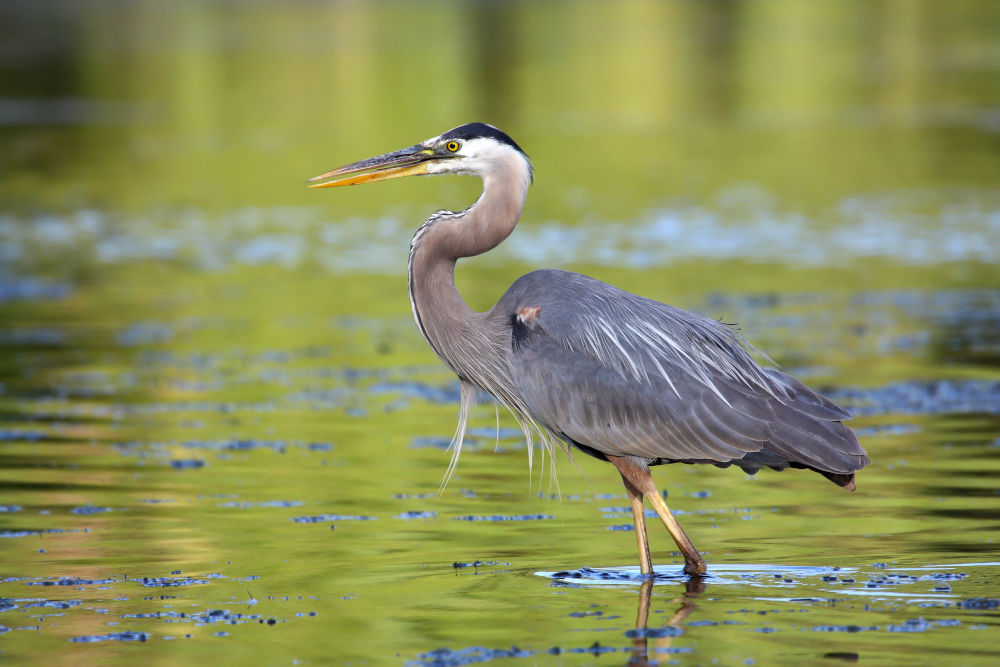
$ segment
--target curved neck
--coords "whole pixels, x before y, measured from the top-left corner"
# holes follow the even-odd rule
[[[480,322],[482,315],[469,308],[455,286],[454,275],[455,264],[459,258],[481,254],[499,245],[514,229],[522,211],[531,176],[528,161],[519,155],[494,163],[489,174],[483,177],[484,189],[478,201],[465,211],[458,213],[444,211],[431,216],[417,231],[411,244],[409,264],[409,285],[411,304],[418,327],[438,356],[462,377],[467,377],[466,358],[476,354],[477,342],[484,343]]]

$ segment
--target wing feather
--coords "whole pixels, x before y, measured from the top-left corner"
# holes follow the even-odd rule
[[[518,280],[491,311],[520,329],[512,332],[511,369],[523,403],[537,420],[561,437],[606,455],[631,455],[659,461],[734,463],[751,472],[760,467],[808,467],[831,473],[851,473],[869,462],[852,431],[840,422],[851,415],[790,376],[756,364],[742,338],[725,324],[628,293],[580,274],[547,270],[533,272]],[[517,323],[515,314],[530,307],[532,321]]]

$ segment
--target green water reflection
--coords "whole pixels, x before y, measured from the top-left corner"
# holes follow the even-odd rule
[[[695,664],[859,659],[880,664],[991,664],[996,661],[1000,446],[1000,111],[1000,7],[990,2],[767,2],[469,3],[6,2],[0,7],[0,497],[0,651],[16,662],[179,661],[462,664],[484,659],[513,664],[621,664],[632,658]],[[733,322],[778,363],[850,406],[872,462],[850,495],[805,472],[759,474],[671,465],[656,475],[714,572],[702,591],[667,576],[651,590],[589,576],[548,579],[535,573],[634,566],[634,540],[618,475],[595,460],[558,461],[559,498],[547,477],[527,472],[526,451],[510,419],[485,403],[451,486],[436,498],[457,410],[455,380],[435,359],[411,324],[404,276],[408,236],[431,210],[466,206],[479,192],[473,179],[417,179],[337,192],[308,191],[303,179],[344,162],[413,143],[463,122],[482,119],[508,130],[533,158],[537,173],[522,225],[500,250],[462,264],[458,285],[473,306],[486,309],[519,274],[539,266],[569,266],[642,294]],[[653,534],[654,561],[666,576],[681,568],[666,534]],[[647,601],[649,637],[633,636]]]

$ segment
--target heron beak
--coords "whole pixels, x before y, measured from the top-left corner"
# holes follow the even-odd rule
[[[311,188],[335,187],[373,182],[406,176],[426,174],[429,162],[439,157],[437,153],[421,144],[353,163],[311,178],[306,182],[311,182],[344,176],[335,180],[310,185]]]

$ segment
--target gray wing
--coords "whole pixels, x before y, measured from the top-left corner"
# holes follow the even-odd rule
[[[751,473],[761,467],[807,467],[825,474],[839,484],[848,485],[851,473],[869,462],[852,431],[840,422],[851,415],[786,374],[759,366],[746,350],[744,340],[725,324],[631,294],[585,276],[562,271],[546,270],[530,273],[516,281],[492,311],[508,318],[511,334],[511,363],[522,400],[535,417],[561,437],[598,456],[602,454],[639,456],[655,461],[680,461],[738,465]]]

